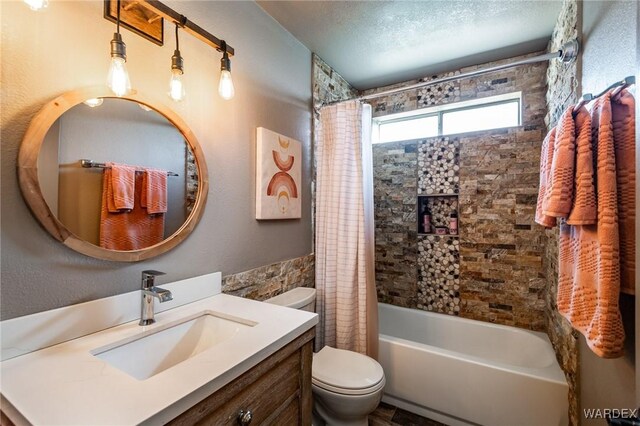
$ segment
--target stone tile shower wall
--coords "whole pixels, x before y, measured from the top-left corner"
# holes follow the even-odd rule
[[[521,127],[378,145],[374,146],[374,174],[376,233],[376,278],[379,300],[398,305],[537,330],[545,330],[544,274],[542,268],[544,233],[533,221],[538,183],[540,147],[545,131],[545,84],[546,62],[501,71],[490,74],[375,99],[371,102],[376,116],[520,91],[523,97],[523,123]],[[454,195],[435,202],[432,214],[446,217],[447,211],[457,205],[459,220],[459,235],[420,235],[417,226],[417,197],[425,195]],[[422,81],[502,63],[495,62],[427,78]],[[407,86],[419,80],[403,83]],[[385,87],[365,92],[372,93]]]
[[[569,419],[571,425],[578,425],[580,421],[579,384],[578,336],[566,319],[559,314],[556,303],[558,279],[558,228],[545,231],[545,249],[543,259],[543,271],[546,279],[545,316],[547,332],[552,343],[559,363],[565,374],[569,387]],[[547,92],[548,114],[545,120],[549,129],[555,125],[564,109],[578,101],[578,71],[581,67],[580,56],[577,61],[571,64],[563,64],[558,61],[550,62],[547,73]],[[581,3],[576,0],[564,0],[549,44],[548,50],[555,50],[565,42],[578,37],[580,31],[578,27]]]
[[[314,253],[301,257],[263,266],[250,270],[225,276],[222,280],[222,292],[228,294],[258,300],[264,300],[272,297],[297,287],[314,287],[315,279],[315,260]]]
[[[418,140],[392,143],[373,145],[373,157],[376,251],[375,265],[376,269],[376,283],[379,301],[405,307],[415,307],[418,291],[417,264],[418,260],[416,195],[417,191],[417,152]]]

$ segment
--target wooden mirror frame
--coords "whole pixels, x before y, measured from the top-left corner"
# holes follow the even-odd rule
[[[17,164],[19,183],[24,198],[31,211],[45,229],[56,239],[71,249],[88,256],[100,259],[125,262],[135,262],[151,258],[167,252],[179,244],[193,231],[203,214],[208,194],[208,173],[203,152],[194,134],[178,115],[160,102],[154,102],[150,99],[137,93],[133,93],[120,97],[115,96],[108,88],[100,86],[81,89],[65,93],[46,104],[33,118],[21,143]],[[199,183],[194,206],[186,220],[176,232],[161,242],[143,249],[127,251],[105,249],[81,239],[70,231],[51,211],[42,194],[38,176],[38,159],[45,136],[55,121],[71,108],[91,98],[108,98],[123,99],[137,102],[151,108],[163,116],[178,129],[191,149],[195,157]]]

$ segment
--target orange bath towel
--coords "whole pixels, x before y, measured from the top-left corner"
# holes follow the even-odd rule
[[[574,181],[575,188],[573,201],[570,213],[565,222],[570,225],[592,225],[597,223],[597,202],[595,184],[594,157],[592,139],[592,120],[589,112],[583,106],[575,115],[576,147]]]
[[[109,187],[108,207],[110,212],[117,212],[121,210],[131,210],[134,206],[135,167],[113,163],[107,163],[107,168],[111,169],[111,183]]]
[[[582,107],[577,113],[573,114],[573,107],[569,107],[562,115],[557,127],[552,129],[543,141],[540,164],[540,181],[535,218],[536,222],[546,227],[556,226],[557,218],[565,218],[569,224],[595,224],[597,211],[594,181],[593,159],[591,139],[591,118],[586,108]]]
[[[167,213],[167,171],[154,169],[146,169],[143,173],[143,179],[141,199],[141,206],[147,209],[148,214]]]
[[[549,184],[549,180],[555,145],[556,135],[556,128],[553,128],[547,135],[544,140],[542,145],[540,165],[540,179],[535,218],[535,222],[546,227],[552,227],[556,225],[556,218],[554,217],[548,216],[543,213],[543,203]]]
[[[597,223],[592,225],[573,225],[562,224],[560,231],[560,243],[558,297],[558,311],[569,320],[573,327],[584,335],[589,346],[598,356],[605,358],[614,358],[623,354],[624,331],[618,305],[620,290],[620,263],[617,185],[617,169],[622,163],[617,163],[612,122],[611,97],[609,92],[596,101],[591,114],[592,145],[596,151]],[[583,125],[587,126],[588,120],[584,120]],[[583,134],[583,129],[579,129],[579,134]]]
[[[158,214],[150,215],[140,204],[143,177],[142,173],[134,174],[135,184],[133,208],[129,211],[123,211],[113,212],[109,211],[109,192],[113,181],[112,176],[112,169],[106,168],[104,172],[103,181],[103,191],[100,228],[100,246],[112,250],[136,250],[146,248],[161,242],[164,238],[164,214]]]
[[[612,108],[613,130],[616,159],[616,173],[618,204],[619,233],[621,274],[621,291],[630,294],[635,294],[635,196],[636,182],[635,159],[635,99],[627,90],[623,90],[619,95],[612,98]]]
[[[576,146],[575,139],[575,122],[573,116],[573,109],[569,108],[562,115],[556,127],[556,133],[551,166],[549,172],[548,178],[548,183],[542,204],[542,212],[545,216],[554,217],[566,218],[570,212],[573,203],[574,189],[574,179],[575,157]]]

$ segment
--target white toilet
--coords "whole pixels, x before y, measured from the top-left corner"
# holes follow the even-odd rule
[[[375,410],[381,400],[385,381],[384,371],[379,363],[370,357],[354,352],[326,346],[314,355],[312,366],[312,388],[314,399],[314,426],[321,421],[329,426],[368,425],[368,415]],[[266,302],[296,309],[301,309],[314,312],[316,289],[299,287],[267,300]]]

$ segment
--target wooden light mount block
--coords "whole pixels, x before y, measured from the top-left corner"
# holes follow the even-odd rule
[[[140,1],[132,0],[121,0],[120,23],[123,27],[162,47],[164,38],[164,18],[148,8],[143,6]],[[104,0],[104,18],[116,23],[118,0]]]

